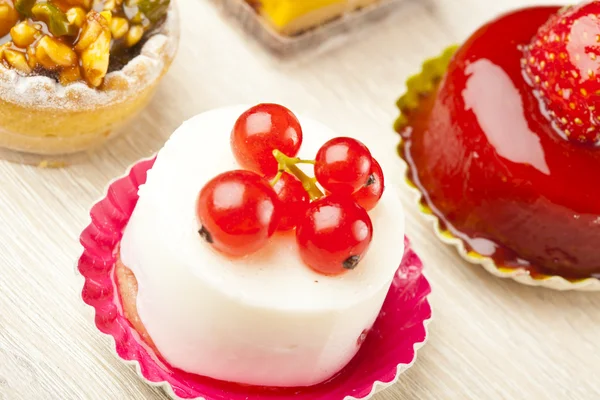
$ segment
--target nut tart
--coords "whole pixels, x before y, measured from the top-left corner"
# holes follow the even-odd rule
[[[149,102],[159,82],[173,60],[178,46],[179,26],[175,4],[167,0],[51,0],[42,2],[33,0],[0,0],[0,141],[1,155],[13,159],[30,160],[43,160],[51,156],[71,154],[91,148],[104,142]],[[42,157],[29,157],[31,153]]]

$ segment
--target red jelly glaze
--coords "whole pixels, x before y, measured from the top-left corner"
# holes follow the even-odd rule
[[[426,202],[445,223],[449,230],[466,241],[471,248],[480,254],[493,257],[499,266],[528,268],[535,274],[559,275],[572,279],[600,276],[600,253],[597,249],[600,242],[600,148],[587,147],[570,143],[553,130],[530,86],[523,79],[521,64],[522,46],[528,44],[538,29],[550,16],[558,11],[559,7],[536,7],[521,10],[505,15],[479,29],[456,53],[437,89],[437,95],[423,98],[420,108],[407,114],[408,125],[401,133],[403,137],[402,152],[410,167],[412,180],[423,191]]]

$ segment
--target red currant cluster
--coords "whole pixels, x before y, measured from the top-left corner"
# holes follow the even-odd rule
[[[372,240],[373,226],[367,211],[376,206],[384,191],[384,177],[380,166],[363,143],[351,138],[339,137],[326,142],[319,150],[314,161],[296,158],[302,143],[303,135],[299,121],[291,111],[277,104],[260,104],[244,112],[235,123],[231,136],[231,147],[238,164],[245,169],[226,172],[212,179],[201,189],[197,205],[197,213],[201,224],[200,235],[217,250],[234,257],[250,254],[265,246],[273,234],[294,229],[301,257],[308,266],[324,274],[337,274],[355,267],[365,254]],[[299,168],[298,164],[314,164],[315,178],[309,177]]]

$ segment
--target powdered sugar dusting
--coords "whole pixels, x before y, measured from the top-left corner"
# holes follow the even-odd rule
[[[160,77],[167,69],[174,57],[177,50],[179,35],[179,19],[175,2],[172,2],[165,22],[159,33],[149,38],[142,48],[141,53],[120,70],[106,74],[104,85],[99,89],[91,88],[81,81],[65,86],[48,77],[42,76],[22,76],[14,70],[7,68],[0,63],[0,100],[28,108],[72,110],[87,110],[127,100],[146,88]]]

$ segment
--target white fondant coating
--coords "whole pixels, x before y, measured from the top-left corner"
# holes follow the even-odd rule
[[[145,184],[139,190],[140,198],[121,241],[121,258],[137,277],[139,289],[137,303],[140,317],[158,349],[170,364],[183,370],[217,379],[255,385],[288,387],[313,385],[332,377],[348,363],[358,350],[357,340],[363,330],[371,327],[379,312],[403,253],[404,216],[401,204],[394,188],[388,185],[378,206],[369,213],[374,225],[373,241],[367,254],[356,269],[340,276],[332,277],[320,275],[303,264],[298,254],[294,234],[277,234],[265,249],[241,259],[230,259],[214,250],[199,237],[195,207],[198,194],[203,185],[219,173],[238,168],[230,148],[230,133],[234,123],[246,107],[230,107],[201,114],[184,123],[172,136],[160,152]],[[315,120],[299,117],[305,135],[299,157],[313,158],[321,144],[338,135]]]

